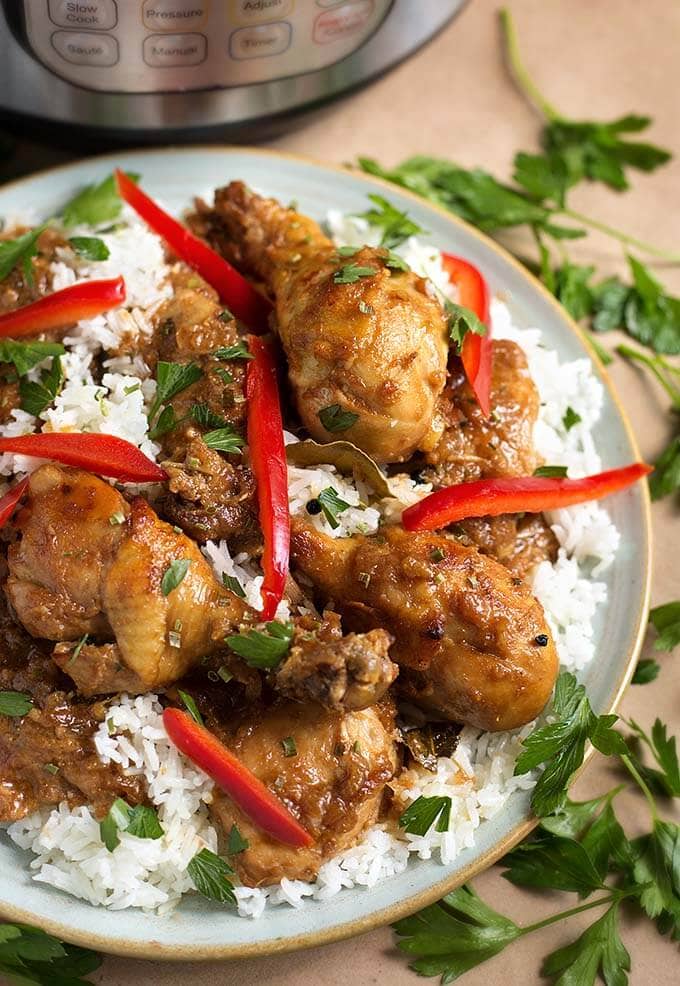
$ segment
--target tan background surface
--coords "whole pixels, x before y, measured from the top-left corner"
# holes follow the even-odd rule
[[[516,0],[511,3],[529,68],[551,102],[571,116],[607,119],[633,111],[651,114],[655,121],[650,137],[676,152],[678,159],[654,175],[634,177],[634,189],[621,197],[597,185],[575,193],[571,205],[654,242],[680,249],[680,124],[678,112],[680,77],[680,3],[673,0]],[[314,117],[304,127],[272,145],[332,162],[350,161],[358,154],[368,154],[389,165],[414,152],[440,154],[470,165],[481,165],[499,176],[508,175],[513,152],[535,146],[538,121],[510,84],[499,54],[495,0],[472,0],[467,9],[427,48],[374,85]],[[103,986],[183,986],[195,982],[211,986],[343,986],[347,985],[412,986],[419,981],[393,946],[392,932],[382,929],[353,940],[292,955],[233,964],[167,965],[110,958],[92,979]],[[576,937],[579,919],[557,925],[519,943],[464,978],[465,986],[503,986],[507,983],[538,984],[541,956]],[[619,359],[610,371],[633,420],[644,458],[655,458],[667,437],[670,420],[660,392]],[[680,981],[679,952],[646,921],[624,917],[624,939],[633,959],[632,986],[670,986]],[[679,732],[680,681],[676,657],[662,656],[663,672],[655,684],[630,687],[621,711],[649,725],[657,714]],[[678,506],[665,502],[654,506],[655,551],[653,605],[680,597]],[[573,903],[571,895],[533,895],[510,886],[495,868],[474,881],[483,897],[523,923]],[[607,270],[621,267],[621,253],[613,242],[592,236],[574,254]],[[616,780],[596,756],[577,787],[577,795],[588,796],[608,789]],[[623,796],[618,803],[621,817],[632,829],[648,825],[642,800]],[[659,275],[680,294],[680,267],[659,267]]]

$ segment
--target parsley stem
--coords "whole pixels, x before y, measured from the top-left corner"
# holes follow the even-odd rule
[[[527,934],[551,925],[575,915],[600,906],[612,903],[616,903],[627,896],[640,892],[638,887],[627,891],[616,891],[607,896],[598,898],[585,904],[578,905],[570,909],[558,912],[542,920],[526,926],[522,927],[520,931],[520,937]]]
[[[651,816],[654,822],[658,821],[658,813],[655,800],[648,786],[629,757],[625,755],[621,755],[620,759],[642,791],[647,801],[650,811]]]
[[[561,119],[561,115],[543,96],[529,75],[522,61],[520,54],[517,34],[512,16],[507,8],[502,8],[499,13],[506,57],[513,76],[524,96],[538,108],[545,118],[552,122]]]
[[[674,386],[662,373],[660,367],[664,369],[667,373],[680,374],[680,367],[673,366],[661,357],[651,357],[629,346],[622,344],[617,347],[619,354],[626,358],[646,365],[662,386],[670,398],[673,406],[680,411],[680,389]]]
[[[602,222],[570,208],[563,207],[558,210],[561,214],[599,231],[619,241],[651,255],[672,262],[680,262],[680,253],[675,252],[661,248],[655,246],[623,232]]]

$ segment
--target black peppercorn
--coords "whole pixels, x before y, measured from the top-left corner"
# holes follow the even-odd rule
[[[537,635],[535,639],[535,643],[539,646],[544,647],[548,645],[549,639],[547,634],[541,634]]]
[[[306,511],[311,515],[318,515],[322,510],[322,506],[317,498],[312,498],[307,502],[306,507]]]

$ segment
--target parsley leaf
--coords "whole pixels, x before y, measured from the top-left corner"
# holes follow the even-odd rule
[[[575,892],[585,896],[593,891],[604,887],[603,881],[588,852],[582,843],[571,838],[552,835],[546,838],[529,841],[521,844],[504,857],[503,864],[509,868],[503,874],[504,878],[517,885],[536,887]]]
[[[264,670],[271,670],[277,667],[289,649],[293,634],[293,626],[289,623],[282,623],[278,621],[271,621],[266,624],[266,632],[251,630],[246,634],[233,635],[226,638],[227,645],[250,666]]]
[[[218,348],[212,355],[219,360],[230,360],[237,359],[250,360],[254,358],[248,348],[247,341],[242,339],[235,344],[228,346]]]
[[[50,369],[42,372],[40,382],[29,381],[22,378],[20,385],[20,403],[21,409],[37,417],[52,403],[63,387],[63,374],[60,356],[55,356],[52,360]]]
[[[202,402],[193,404],[190,412],[193,419],[199,426],[213,429],[226,427],[227,423],[225,419],[217,413],[213,412],[207,404]]]
[[[239,580],[234,576],[229,575],[223,574],[222,579],[224,586],[240,598],[245,598],[246,594],[244,589]]]
[[[584,688],[570,672],[564,672],[558,677],[552,709],[556,721],[536,728],[522,741],[523,749],[515,765],[515,775],[522,775],[545,763],[544,770],[537,783],[532,796],[532,808],[539,817],[548,815],[564,802],[571,778],[583,761],[586,741],[590,740],[596,748],[607,755],[614,753],[625,755],[628,750],[622,737],[610,727],[618,720],[615,715],[597,716],[593,713]]]
[[[156,378],[157,386],[156,395],[148,416],[150,422],[154,420],[161,406],[168,403],[173,397],[199,380],[203,374],[199,366],[192,362],[185,364],[159,361],[156,368]]]
[[[227,843],[227,855],[236,855],[248,849],[250,845],[249,841],[243,837],[235,824],[233,824],[229,833]]]
[[[359,418],[359,415],[353,412],[342,409],[341,405],[337,404],[333,404],[319,410],[318,415],[320,421],[322,425],[328,432],[333,433],[346,431],[354,425]]]
[[[198,892],[206,898],[225,904],[237,904],[233,889],[233,885],[229,878],[234,872],[227,862],[205,847],[192,858],[187,867],[187,872]]]
[[[579,320],[592,313],[594,302],[594,295],[589,283],[594,273],[594,268],[590,266],[575,265],[565,261],[562,266],[554,272],[554,283],[552,290],[554,294],[575,320]]]
[[[385,260],[385,266],[390,269],[401,272],[409,272],[411,269],[407,262],[397,254],[389,250]]]
[[[566,431],[570,431],[572,427],[581,422],[582,418],[578,413],[574,411],[572,407],[568,406],[562,418],[562,422]]]
[[[119,216],[122,209],[122,201],[118,194],[114,176],[110,175],[98,183],[94,183],[85,187],[73,198],[66,205],[62,211],[61,218],[65,228],[80,225],[96,226],[115,219]],[[128,173],[129,178],[137,182],[140,176],[138,174]]]
[[[406,808],[400,817],[399,824],[407,833],[424,836],[434,824],[436,832],[446,832],[449,827],[452,802],[449,796],[420,796]]]
[[[397,922],[393,927],[402,940],[397,944],[401,950],[418,957],[410,967],[423,976],[442,975],[442,982],[451,982],[500,952],[522,934],[522,929],[511,920],[486,905],[470,887],[464,885],[444,897],[441,901]]]
[[[77,236],[69,239],[69,243],[77,254],[93,261],[103,261],[109,258],[110,254],[109,248],[103,240],[97,237],[85,236]]]
[[[238,453],[244,447],[244,438],[230,426],[226,426],[213,430],[209,431],[203,434],[202,439],[205,445],[212,450],[233,454]]]
[[[38,929],[27,925],[0,924],[0,973],[8,977],[8,981],[23,986],[34,984],[41,986],[88,986],[91,981],[81,978],[98,969],[102,960],[96,953],[58,940]]]
[[[457,354],[461,352],[464,338],[470,332],[482,336],[486,335],[487,328],[472,310],[446,299],[444,299],[444,306],[447,317],[450,340],[455,344]]]
[[[375,207],[359,214],[360,218],[364,218],[371,226],[383,229],[380,245],[390,249],[397,247],[410,237],[425,232],[422,228],[409,218],[406,212],[400,210],[381,195],[373,193],[367,196]]]
[[[112,804],[107,814],[100,823],[100,836],[101,840],[109,852],[113,852],[120,844],[119,831],[124,831],[127,827],[130,817],[131,809],[123,799],[117,797]]]
[[[632,678],[632,683],[640,685],[650,683],[656,679],[661,669],[657,661],[650,659],[639,660]]]
[[[647,746],[660,769],[656,770],[638,763],[638,768],[647,782],[655,789],[670,797],[680,797],[680,765],[678,759],[676,740],[674,736],[668,737],[666,725],[657,718],[653,724],[650,737],[634,720],[628,721],[628,725],[632,728],[637,739]]]
[[[126,829],[127,833],[141,839],[148,839],[157,840],[163,836],[164,831],[158,819],[157,813],[153,808],[143,805],[137,805],[130,811],[128,823]]]
[[[633,845],[636,857],[633,868],[633,875],[635,882],[640,888],[639,903],[650,918],[657,918],[665,915],[674,927],[674,938],[680,937],[680,867],[677,862],[680,858],[680,827],[674,823],[655,818],[651,833],[634,840]]]
[[[344,511],[350,508],[350,504],[340,498],[336,490],[332,487],[327,487],[318,494],[317,500],[320,505],[324,515],[331,528],[335,530],[339,527],[337,516]]]
[[[4,280],[17,266],[21,265],[27,280],[31,279],[31,269],[30,264],[32,259],[37,253],[37,241],[47,225],[42,225],[13,239],[0,241],[0,281]]]
[[[672,651],[680,642],[680,600],[661,605],[652,609],[649,615],[650,621],[658,633],[655,643],[655,651]]]
[[[187,574],[191,561],[188,559],[177,559],[172,561],[164,573],[161,580],[161,592],[163,596],[167,596],[181,584]]]
[[[556,465],[545,465],[535,469],[533,476],[541,478],[566,478],[568,473],[568,467]]]
[[[12,717],[20,717],[26,715],[33,707],[33,702],[30,695],[21,692],[11,691],[0,691],[0,715]]]
[[[656,501],[680,489],[680,435],[677,435],[670,443],[654,464],[654,470],[649,479],[649,487],[652,500]]]
[[[66,348],[60,343],[37,341],[18,342],[11,339],[1,339],[0,344],[0,362],[13,363],[19,376],[24,375],[37,364],[49,356],[59,356],[64,354]]]
[[[203,719],[194,698],[186,691],[178,689],[178,693],[186,709],[194,721],[200,725],[203,725]]]
[[[623,789],[623,784],[606,794],[593,799],[581,802],[572,801],[568,798],[549,815],[540,820],[540,829],[555,835],[567,838],[579,838],[592,823],[600,810],[609,802]]]
[[[551,953],[545,960],[541,971],[544,976],[560,976],[556,981],[556,986],[594,986],[600,970],[606,986],[628,986],[628,974],[631,967],[630,956],[621,940],[618,929],[618,902],[616,902],[581,935],[574,942]]]
[[[334,283],[339,284],[351,284],[357,282],[360,278],[371,276],[377,274],[377,269],[373,267],[359,265],[352,262],[352,264],[347,264],[334,273],[333,278]]]

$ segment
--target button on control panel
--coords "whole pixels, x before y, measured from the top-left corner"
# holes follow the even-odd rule
[[[197,65],[205,61],[207,53],[207,39],[201,34],[160,34],[147,37],[144,41],[143,48],[144,62],[151,67],[167,68]]]
[[[117,5],[115,0],[49,0],[48,6],[50,19],[59,27],[90,30],[108,30],[116,26],[117,20]]]
[[[109,67],[116,65],[119,59],[119,51],[116,39],[106,34],[92,34],[84,32],[56,31],[52,36],[52,45],[55,51],[64,59],[74,65]]]
[[[268,57],[283,53],[290,47],[292,31],[290,23],[280,22],[248,28],[242,28],[231,34],[229,41],[229,53],[232,58],[239,60]]]
[[[191,31],[205,27],[208,15],[208,2],[187,3],[182,0],[145,0],[142,6],[142,17],[144,26],[154,31]],[[218,4],[222,0],[217,0]]]
[[[236,87],[287,79],[337,64],[358,49],[374,32],[389,13],[393,0],[23,0],[27,42],[35,57],[57,77],[86,89],[108,92],[161,93]]]

